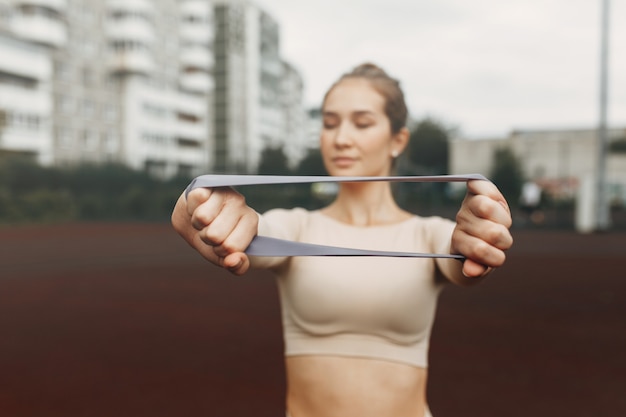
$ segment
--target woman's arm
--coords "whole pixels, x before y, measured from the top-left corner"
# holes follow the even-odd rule
[[[224,268],[237,275],[243,275],[250,268],[250,260],[244,252],[258,231],[259,216],[253,209],[246,205],[244,197],[232,189],[220,187],[211,189],[201,188],[194,189],[187,196],[183,193],[177,201],[171,217],[173,227],[183,238],[207,260],[216,265]]]

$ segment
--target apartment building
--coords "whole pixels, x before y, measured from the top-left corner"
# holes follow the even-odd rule
[[[52,106],[50,88],[52,69],[51,59],[46,49],[30,42],[21,39],[9,33],[0,31],[0,91],[0,154],[15,154],[31,156],[44,165],[51,164],[53,156],[53,142],[51,122],[52,118]]]
[[[39,161],[57,165],[84,163],[120,162],[137,169],[146,169],[159,176],[190,175],[208,171],[212,163],[211,133],[213,77],[213,7],[208,1],[196,0],[2,0],[0,4],[0,29],[21,44],[10,50],[36,51],[47,58],[52,69],[37,74],[38,85],[49,94],[48,116],[45,120],[50,126],[50,146],[37,151]],[[34,79],[27,68],[15,69],[8,73],[2,68],[3,77]],[[11,102],[16,93],[11,91],[1,95]],[[4,56],[8,41],[4,38],[1,62],[7,62]],[[32,80],[28,89],[34,89]]]
[[[290,158],[294,160],[301,156],[304,144],[297,135],[304,130],[305,112],[302,102],[303,82],[298,72],[281,58],[279,25],[271,16],[252,2],[245,0],[215,0],[216,37],[215,42],[215,112],[214,119],[216,160],[215,165],[216,172],[232,172],[243,173],[256,171],[262,150],[266,147],[283,147]]]
[[[7,150],[9,134],[20,120],[30,120],[29,138],[17,141],[41,162],[60,166],[81,163],[119,162],[136,169],[145,169],[157,176],[192,175],[208,172],[255,172],[263,147],[283,145],[292,161],[302,156],[300,133],[306,118],[302,103],[303,82],[297,70],[280,58],[280,27],[272,17],[252,2],[239,0],[0,0],[1,66],[0,70],[1,106],[11,125],[5,128],[6,146],[0,143],[0,149]],[[12,109],[21,101],[37,104],[29,107],[30,116],[23,116],[23,109]],[[12,59],[13,55],[28,56],[33,63]],[[24,62],[14,68],[8,68],[10,62]],[[25,94],[33,97],[20,99]]]
[[[303,107],[304,99],[304,81],[299,71],[290,63],[283,61],[282,75],[280,84],[282,113],[284,130],[282,145],[286,156],[292,167],[305,157],[309,147],[308,140],[309,112]]]

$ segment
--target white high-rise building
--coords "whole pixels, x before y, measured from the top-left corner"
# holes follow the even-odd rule
[[[22,49],[45,48],[44,54],[52,63],[52,70],[48,72],[49,116],[46,120],[51,126],[51,146],[38,152],[40,161],[58,165],[85,163],[119,162],[137,169],[146,169],[163,178],[178,174],[191,175],[207,171],[212,164],[211,132],[213,77],[213,9],[210,2],[199,0],[0,0],[0,29],[22,42]]]
[[[283,149],[292,166],[296,164],[305,157],[309,146],[308,141],[308,127],[310,122],[308,118],[308,111],[303,107],[304,99],[304,83],[301,75],[294,66],[286,62],[282,62],[283,68],[281,81],[282,115],[284,123]]]
[[[215,0],[216,35],[215,44],[215,146],[216,153],[215,168],[217,172],[234,172],[243,173],[256,171],[262,150],[267,147],[283,147],[290,158],[298,158],[302,153],[296,148],[301,145],[299,137],[293,132],[301,132],[305,114],[302,102],[302,80],[296,70],[282,60],[280,53],[280,35],[278,23],[267,13],[252,2],[245,0]]]
[[[0,151],[15,151],[17,144],[40,162],[59,166],[83,163],[121,163],[136,169],[144,169],[162,178],[178,175],[189,176],[207,172],[255,172],[263,148],[282,146],[292,162],[301,157],[300,125],[305,123],[302,101],[302,80],[297,71],[280,58],[279,24],[270,16],[248,0],[0,0],[0,106],[6,125]],[[19,128],[22,139],[15,139]]]
[[[52,162],[53,147],[51,123],[52,107],[50,89],[50,83],[52,70],[51,61],[46,49],[27,41],[22,40],[10,34],[0,32],[0,154],[17,154],[33,156],[38,162],[45,165]]]

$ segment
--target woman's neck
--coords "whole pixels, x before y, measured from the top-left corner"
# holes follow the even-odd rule
[[[387,182],[368,182],[366,183],[341,183],[337,197],[329,206],[322,210],[325,214],[339,221],[357,226],[371,226],[396,223],[405,220],[412,215],[399,207],[393,197],[390,184]]]

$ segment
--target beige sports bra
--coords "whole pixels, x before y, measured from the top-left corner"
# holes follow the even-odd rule
[[[253,267],[269,268],[276,274],[280,296],[286,355],[327,355],[375,358],[426,367],[427,363],[429,339],[441,285],[436,282],[435,275],[441,263],[458,261],[438,258],[360,257],[251,257]],[[301,209],[285,210],[277,209],[261,215],[260,234],[300,241],[366,250],[379,250],[384,249],[429,253],[443,253],[449,248],[454,222],[437,217],[423,218],[416,216],[398,224],[372,227],[357,227],[341,223],[317,211],[311,212]]]

